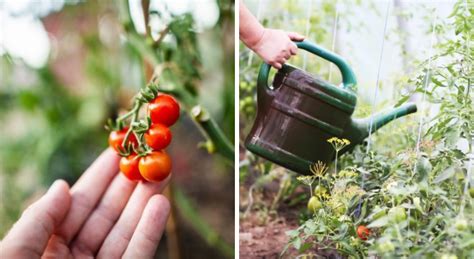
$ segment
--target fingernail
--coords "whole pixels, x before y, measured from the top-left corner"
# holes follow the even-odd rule
[[[47,193],[49,194],[52,193],[57,192],[61,187],[61,183],[65,181],[62,180],[56,180],[51,186],[48,191]]]

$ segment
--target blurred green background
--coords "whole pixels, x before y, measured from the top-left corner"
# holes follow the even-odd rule
[[[164,70],[160,83],[170,89],[179,89],[207,109],[228,138],[233,140],[234,124],[234,1],[203,0],[197,1],[18,1],[0,1],[0,120],[3,125],[0,129],[0,237],[4,236],[6,232],[19,217],[24,208],[42,194],[55,179],[62,178],[72,184],[107,146],[108,133],[104,128],[105,121],[130,108],[133,95],[145,85],[154,67],[165,64],[170,68]],[[201,258],[218,257],[233,257],[234,229],[234,188],[233,163],[218,155],[211,155],[197,146],[205,137],[185,112],[191,108],[188,103],[182,103],[184,112],[179,122],[173,128],[173,142],[169,148],[173,162],[172,202],[175,210],[176,229],[166,233],[158,250],[158,255],[174,258],[185,257]]]

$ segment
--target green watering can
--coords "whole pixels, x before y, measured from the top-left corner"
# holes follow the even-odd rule
[[[246,148],[252,152],[277,164],[301,174],[310,174],[310,165],[318,161],[328,164],[335,158],[335,151],[327,139],[334,137],[349,139],[350,144],[338,153],[339,155],[353,149],[354,146],[363,142],[370,132],[374,132],[389,122],[397,118],[416,112],[417,108],[415,104],[410,103],[376,114],[372,119],[372,127],[370,127],[371,118],[359,119],[350,118],[356,107],[357,97],[355,92],[356,86],[356,77],[351,68],[343,58],[311,42],[305,41],[296,43],[297,46],[335,64],[339,69],[342,75],[343,87],[338,87],[291,65],[284,65],[275,75],[272,86],[268,86],[268,81],[270,66],[264,63],[261,65],[257,81],[257,115],[253,126],[245,142]]]

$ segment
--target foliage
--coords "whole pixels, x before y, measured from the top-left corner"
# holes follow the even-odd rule
[[[437,54],[431,59],[421,63],[416,76],[411,81],[416,87],[412,92],[401,97],[399,103],[406,102],[414,92],[423,93],[427,107],[439,107],[435,116],[425,121],[426,110],[421,110],[420,133],[425,129],[419,139],[407,130],[404,134],[409,138],[394,135],[390,138],[390,142],[409,140],[416,150],[401,148],[396,152],[378,152],[374,149],[367,153],[364,147],[358,148],[351,154],[345,156],[341,162],[346,165],[346,169],[323,181],[320,185],[330,191],[329,198],[322,199],[324,205],[297,229],[288,232],[290,239],[289,245],[297,249],[302,253],[311,248],[318,253],[326,249],[334,250],[342,256],[356,257],[377,256],[393,258],[404,257],[443,257],[471,258],[474,254],[474,198],[472,194],[474,179],[471,168],[472,162],[474,131],[474,111],[472,87],[474,51],[468,46],[473,39],[474,7],[463,0],[455,4],[451,17],[452,23],[439,25],[436,33],[454,31],[456,36],[436,45]],[[367,242],[357,238],[356,230],[359,225],[366,225],[373,231]],[[357,173],[357,177],[341,180],[340,175],[347,171]],[[335,191],[336,186],[341,186],[341,193]]]

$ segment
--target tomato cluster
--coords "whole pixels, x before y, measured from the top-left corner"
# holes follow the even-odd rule
[[[148,123],[144,131],[142,130],[136,132],[127,127],[111,131],[109,138],[109,146],[122,156],[120,163],[120,171],[129,179],[135,181],[144,180],[152,182],[159,182],[167,178],[171,170],[171,160],[168,154],[164,150],[170,143],[172,139],[172,135],[169,128],[178,120],[180,112],[179,104],[172,96],[164,94],[157,94],[156,98],[148,102]]]

